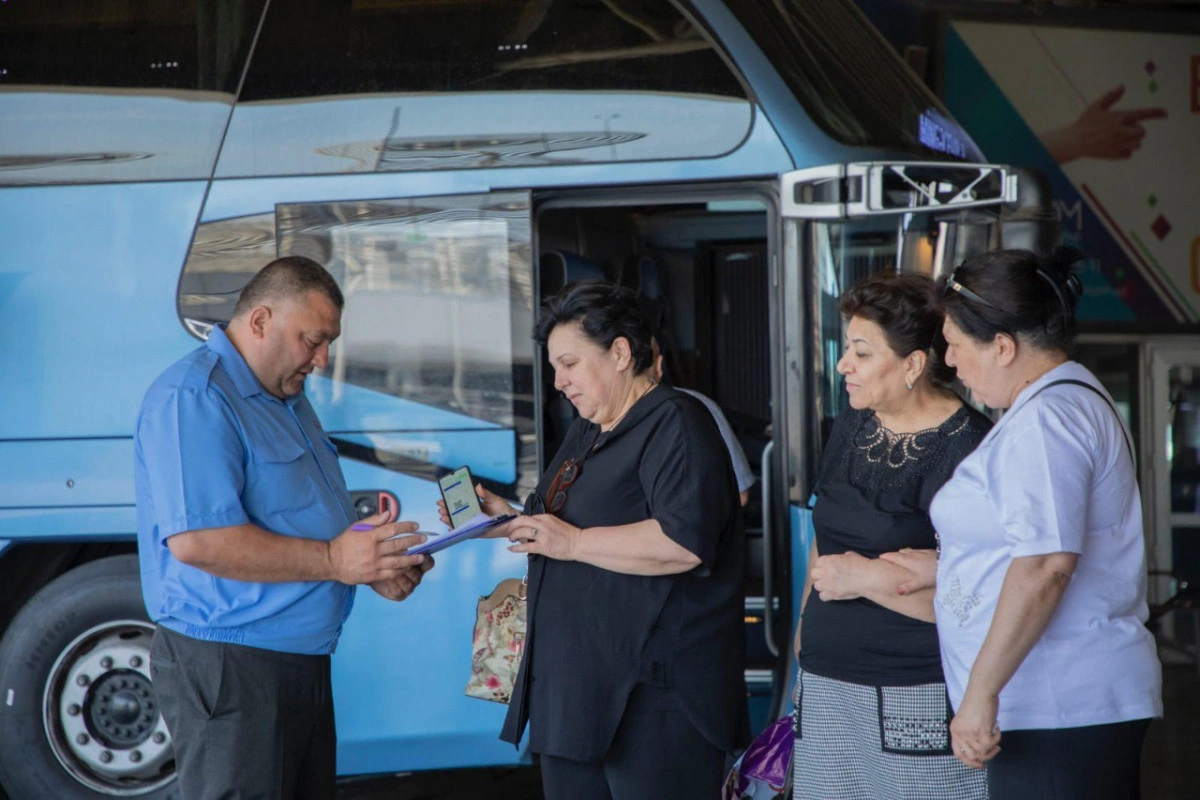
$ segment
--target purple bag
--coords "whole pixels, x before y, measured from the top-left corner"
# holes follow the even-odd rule
[[[786,800],[790,795],[789,789],[794,741],[792,717],[786,716],[768,726],[750,745],[734,764],[724,786],[721,800]]]

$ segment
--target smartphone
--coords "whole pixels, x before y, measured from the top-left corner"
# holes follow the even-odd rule
[[[483,512],[476,492],[473,478],[468,468],[464,465],[439,479],[439,485],[444,502],[451,521],[451,527],[457,529],[468,521]]]

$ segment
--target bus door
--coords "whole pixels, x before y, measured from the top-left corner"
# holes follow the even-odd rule
[[[1133,436],[1141,492],[1148,565],[1150,572],[1148,591],[1151,608],[1170,603],[1172,598],[1200,582],[1200,338],[1189,336],[1121,332],[1081,334],[1073,359],[1087,367],[1104,385]],[[1155,622],[1155,630],[1164,641],[1163,660],[1185,657],[1200,635],[1192,620],[1170,613]]]
[[[751,477],[742,473],[739,488],[745,489],[744,514],[746,529],[744,592],[746,631],[746,679],[750,720],[755,730],[765,724],[779,687],[778,650],[772,653],[774,615],[766,615],[767,596],[777,592],[772,570],[764,568],[773,551],[763,543],[772,523],[762,515],[762,497],[772,494],[771,442],[779,428],[778,349],[781,340],[776,285],[779,259],[777,183],[754,180],[682,185],[657,184],[534,193],[534,233],[539,299],[553,294],[569,281],[598,277],[619,283],[635,291],[657,336],[663,357],[663,380],[680,390],[697,392],[718,408],[732,440],[746,457]],[[539,438],[543,463],[554,455],[576,412],[553,387],[553,374],[543,355],[538,358]]]
[[[1163,603],[1182,588],[1200,583],[1200,348],[1195,338],[1150,342],[1144,345],[1145,379],[1142,384],[1147,395],[1149,413],[1144,426],[1139,456],[1141,484],[1152,575],[1159,576],[1152,584],[1151,603]],[[1194,648],[1200,645],[1200,623],[1194,624],[1191,630],[1176,630],[1175,625],[1183,620],[1168,619],[1163,622],[1163,632],[1173,641]]]
[[[848,406],[843,385],[835,366],[841,354],[844,323],[837,306],[841,293],[860,278],[885,270],[940,276],[971,254],[1001,246],[1001,209],[1018,210],[1018,175],[1004,167],[980,164],[873,162],[823,166],[784,174],[781,181],[782,265],[778,286],[783,322],[780,372],[784,399],[777,445],[763,464],[776,478],[767,483],[764,516],[782,535],[769,536],[773,581],[769,600],[777,610],[770,627],[781,670],[788,670],[786,684],[795,673],[794,633],[813,541],[809,500],[814,489],[822,446],[835,417]],[[786,695],[776,711],[786,707]]]

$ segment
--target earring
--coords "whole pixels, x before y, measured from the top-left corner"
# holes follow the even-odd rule
[[[906,384],[907,390],[911,391],[915,385],[911,382],[906,381]]]

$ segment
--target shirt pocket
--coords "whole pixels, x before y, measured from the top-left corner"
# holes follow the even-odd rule
[[[315,500],[314,474],[317,470],[312,461],[312,456],[304,446],[287,437],[274,440],[261,440],[254,443],[251,463],[247,475],[246,502],[247,510],[255,517],[264,518],[274,513],[299,510],[309,507]]]
[[[340,465],[340,456],[337,445],[326,435],[322,433],[319,438],[324,443],[324,448],[318,447],[318,451],[323,454],[319,462],[327,480],[338,491],[348,491]]]

